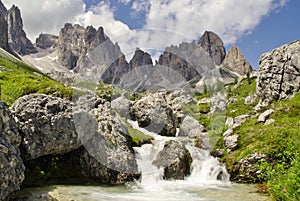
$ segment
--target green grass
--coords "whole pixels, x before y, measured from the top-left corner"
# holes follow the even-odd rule
[[[252,104],[248,105],[244,104],[245,98],[250,95],[252,95],[256,93],[256,84],[255,79],[251,79],[250,83],[247,79],[243,79],[245,80],[241,81],[236,89],[233,89],[234,85],[229,85],[227,86],[228,98],[234,98],[238,100],[234,102],[227,105],[227,110],[226,108],[227,116],[234,117],[236,117],[240,115],[253,113],[254,111],[254,106],[258,104],[258,99]]]
[[[72,90],[70,87],[66,87],[62,84],[44,75],[37,70],[21,62],[17,61],[10,61],[0,57],[0,75],[1,95],[1,99],[9,105],[13,104],[15,100],[22,96],[27,95],[33,93],[38,93],[56,96],[63,98],[69,99],[72,95]]]
[[[252,182],[263,182],[267,183],[272,197],[276,200],[299,200],[300,193],[299,188],[299,183],[300,173],[299,169],[300,163],[300,159],[299,155],[300,151],[300,93],[297,93],[292,99],[279,101],[272,104],[270,107],[276,111],[269,117],[274,119],[276,121],[270,125],[265,125],[262,123],[258,123],[257,117],[254,117],[234,130],[234,132],[240,135],[238,143],[238,149],[231,153],[226,155],[223,159],[227,164],[228,170],[232,169],[233,164],[255,152],[259,153],[266,154],[270,160],[266,162],[261,162],[255,165],[261,170],[261,174],[257,175],[259,179]]]

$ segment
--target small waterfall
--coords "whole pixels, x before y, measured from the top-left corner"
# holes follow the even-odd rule
[[[193,160],[191,166],[191,173],[187,180],[192,182],[201,183],[205,184],[206,182],[208,184],[212,182],[229,182],[229,175],[224,165],[220,164],[218,160],[212,156],[210,154],[208,150],[205,150],[197,148],[192,144],[191,143],[186,145],[186,147],[189,151]]]
[[[229,184],[229,175],[226,170],[225,166],[219,163],[217,159],[210,155],[209,151],[197,148],[193,145],[193,140],[189,139],[183,140],[183,137],[167,137],[158,135],[143,128],[140,128],[136,122],[129,120],[128,121],[132,126],[133,128],[153,137],[154,139],[151,144],[146,144],[140,147],[136,147],[133,149],[137,152],[136,158],[139,170],[141,173],[141,180],[137,184],[138,188],[146,190],[163,190],[161,188],[165,188],[166,185],[171,186],[175,184],[178,186],[192,186],[194,187],[198,185],[202,187],[205,186],[211,186]],[[163,181],[164,168],[158,168],[152,164],[156,158],[159,152],[163,149],[165,142],[170,140],[174,140],[182,142],[190,153],[192,158],[191,170],[191,174],[182,181]]]

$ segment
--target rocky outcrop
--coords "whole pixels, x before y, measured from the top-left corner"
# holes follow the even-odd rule
[[[152,66],[153,64],[152,60],[151,55],[150,55],[146,52],[142,51],[141,49],[137,48],[135,51],[135,53],[132,59],[131,59],[129,63],[132,69],[133,69],[137,68],[141,66],[148,65]]]
[[[53,35],[49,34],[45,34],[41,33],[37,39],[36,37],[36,46],[42,49],[53,48],[57,47],[58,40],[58,36]]]
[[[126,127],[111,108],[110,102],[101,103],[102,100],[90,102],[92,106],[90,107],[83,106],[79,103],[79,107],[75,111],[74,118],[76,130],[83,145],[86,150],[82,157],[81,162],[85,171],[86,176],[94,181],[102,183],[122,183],[133,179],[137,173],[137,165],[135,160],[133,148],[132,147],[133,143]],[[79,101],[85,100],[83,99]]]
[[[253,70],[253,69],[242,53],[239,48],[234,45],[228,51],[224,60],[221,65],[222,67],[227,69],[240,75],[247,75],[247,74],[252,72]]]
[[[132,119],[137,121],[140,127],[146,128],[148,130],[160,134],[158,135],[171,136],[175,136],[176,132],[177,123],[176,118],[171,107],[168,104],[164,92],[159,92],[154,94],[150,94],[135,102],[131,108],[130,113]]]
[[[192,160],[191,156],[189,152],[185,147],[183,143],[181,143],[178,141],[171,140],[167,142],[166,142],[162,151],[159,152],[156,158],[153,162],[154,165],[160,168],[163,167],[164,169],[164,178],[167,179],[184,179],[185,176],[190,173],[190,167]]]
[[[260,57],[258,74],[257,83],[256,93],[263,101],[268,102],[274,101],[287,98],[294,95],[295,93],[299,91],[300,87],[300,41],[298,40],[280,47],[264,54]]]
[[[182,136],[192,138],[202,138],[206,136],[206,128],[197,121],[197,120],[190,116],[186,116],[183,120],[180,127],[179,131],[178,136]]]
[[[24,158],[27,160],[50,154],[62,154],[78,148],[82,145],[81,144],[76,133],[73,120],[72,104],[65,100],[58,98],[40,94],[34,94],[21,97],[12,105],[11,109],[23,139],[21,146],[24,151]]]
[[[16,126],[15,122],[9,110],[8,109],[6,104],[0,101],[0,167],[1,171],[0,178],[0,200],[7,200],[10,195],[16,191],[19,190],[22,183],[24,179],[24,174],[25,168],[22,160],[20,156],[19,146],[21,141],[21,137],[18,132]]]
[[[8,41],[11,48],[21,55],[32,54],[37,52],[36,48],[33,45],[27,37],[25,32],[23,29],[23,22],[21,17],[21,13],[18,7],[17,7],[13,5],[11,9],[8,10],[6,20],[7,20],[8,28]]]
[[[246,183],[247,182],[255,182],[260,181],[259,176],[261,176],[262,172],[259,168],[259,166],[254,164],[257,164],[270,161],[269,160],[268,157],[264,154],[256,153],[254,153],[248,157],[242,159],[236,164],[234,168],[234,172],[230,175],[232,175],[232,180],[235,181]]]
[[[205,32],[199,40],[198,43],[207,53],[208,51],[209,56],[212,58],[216,65],[220,65],[223,61],[225,57],[226,53],[225,48],[223,42],[219,36],[213,32],[209,31],[205,31]]]
[[[119,78],[129,70],[129,66],[118,44],[113,44],[112,42],[104,33],[103,27],[99,27],[97,30],[91,26],[85,28],[79,25],[74,25],[67,23],[61,30],[59,34],[58,45],[58,60],[61,64],[69,69],[73,69],[78,72],[85,72],[89,70],[92,70],[96,77],[101,78],[105,82],[110,83],[114,83],[118,82]]]

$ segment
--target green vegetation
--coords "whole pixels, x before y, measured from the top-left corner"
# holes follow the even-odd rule
[[[37,70],[21,62],[17,61],[10,61],[0,57],[0,75],[1,95],[1,99],[10,105],[17,99],[22,96],[27,95],[33,93],[50,94],[56,96],[69,99],[72,95],[72,90],[70,87],[66,87],[62,84],[44,75]]]
[[[254,112],[254,106],[258,104],[258,99],[251,104],[244,104],[245,98],[250,95],[254,95],[256,92],[256,84],[255,79],[250,79],[249,77],[249,79],[241,81],[235,89],[234,88],[235,85],[228,85],[227,87],[228,99],[232,98],[236,99],[236,101],[232,103],[227,105],[226,112],[227,116],[234,117],[245,114],[250,114]]]
[[[153,137],[145,134],[133,128],[132,127],[129,123],[124,120],[123,121],[125,124],[128,130],[129,134],[133,141],[135,147],[136,146],[141,146],[143,141],[149,141],[153,140]]]
[[[300,199],[300,135],[299,137],[300,123],[299,119],[300,115],[300,93],[299,93],[289,100],[283,100],[278,102],[274,102],[271,106],[271,108],[276,111],[268,117],[275,120],[275,122],[269,125],[264,125],[264,123],[259,123],[255,116],[234,130],[234,132],[240,135],[238,143],[238,149],[231,153],[226,153],[222,160],[226,163],[229,170],[233,170],[233,165],[241,159],[251,155],[256,152],[259,153],[266,154],[269,160],[257,163],[255,166],[259,168],[261,173],[258,176],[258,178],[253,178],[252,182],[262,182],[267,184],[270,194],[274,200],[291,200],[295,201]],[[229,114],[227,115],[234,117],[241,114],[253,113],[253,107],[256,103],[252,105],[246,106],[242,104],[243,98],[250,93],[254,93],[255,82],[251,80],[250,85],[248,81],[243,83],[240,87],[232,91],[231,97],[237,98],[238,100],[228,106]],[[222,146],[219,142],[218,146]]]

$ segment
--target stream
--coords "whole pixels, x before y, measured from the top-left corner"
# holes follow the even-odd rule
[[[132,182],[125,185],[119,186],[51,186],[40,188],[26,188],[22,190],[19,200],[26,201],[52,200],[67,201],[134,201],[181,201],[185,200],[190,201],[257,201],[271,201],[268,197],[256,193],[257,189],[253,186],[249,185],[230,183],[229,176],[224,165],[220,164],[218,160],[210,155],[208,151],[197,148],[191,143],[185,142],[185,147],[190,153],[193,160],[191,166],[191,174],[183,180],[163,180],[164,168],[158,168],[152,164],[158,154],[163,148],[165,143],[169,140],[183,140],[178,137],[164,137],[148,131],[142,128],[138,127],[137,123],[132,121],[128,120],[132,127],[154,138],[152,144],[146,144],[140,147],[135,147],[136,158],[141,177],[139,181]]]

